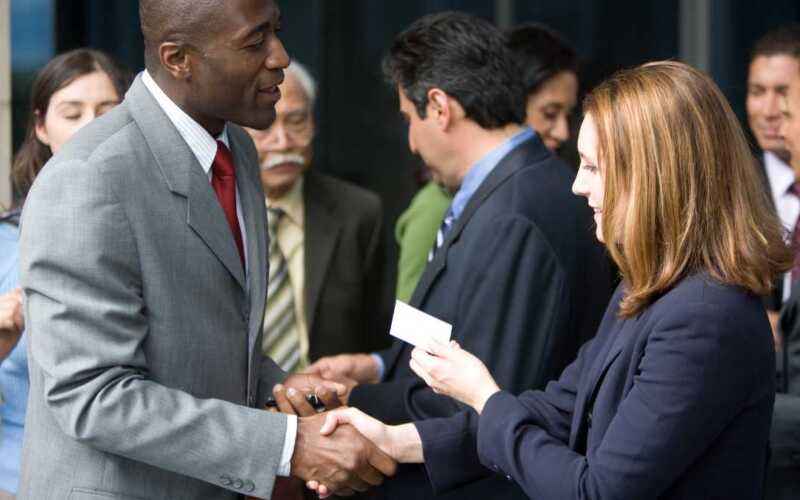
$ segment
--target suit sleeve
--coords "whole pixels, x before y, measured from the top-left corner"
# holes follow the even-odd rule
[[[221,474],[251,478],[256,488],[252,495],[269,499],[283,447],[286,417],[214,399],[200,399],[152,380],[142,346],[149,334],[146,301],[142,294],[143,277],[140,270],[137,243],[126,214],[114,190],[114,182],[91,164],[78,161],[47,165],[27,199],[21,243],[22,284],[26,295],[26,317],[30,343],[31,362],[43,376],[43,393],[31,397],[44,398],[47,409],[66,435],[87,446],[225,487]]]
[[[600,444],[584,456],[570,449],[559,436],[555,436],[540,426],[524,399],[503,392],[495,394],[487,403],[480,419],[478,434],[478,451],[482,463],[510,474],[531,498],[610,499],[615,498],[658,498],[714,441],[752,397],[770,398],[773,387],[768,373],[770,349],[758,328],[752,330],[753,323],[740,325],[723,310],[707,313],[718,306],[698,303],[674,312],[657,323],[650,335],[632,387],[621,402]],[[714,411],[708,411],[708,401],[714,401]]]
[[[477,441],[479,425],[479,417],[473,410],[469,409],[449,417],[419,421],[415,423],[422,442],[425,466],[434,491],[441,494],[491,474],[501,471],[492,464],[488,468],[481,463],[478,453]],[[536,425],[565,446],[568,442],[580,375],[587,358],[591,358],[594,339],[582,347],[577,359],[566,368],[558,380],[549,382],[545,391],[525,391],[519,398],[520,404],[526,409],[528,425]]]
[[[514,216],[503,216],[494,221],[485,241],[466,250],[469,256],[464,272],[468,275],[453,300],[457,300],[453,336],[464,348],[477,356],[487,365],[498,384],[516,394],[530,388],[541,388],[553,375],[548,362],[552,357],[556,334],[569,331],[570,298],[566,289],[564,272],[545,238],[529,220]],[[409,376],[386,383],[356,387],[351,396],[351,404],[378,418],[388,418],[391,423],[449,416],[466,408],[450,398],[436,394],[416,376]],[[381,354],[386,362],[404,362],[405,356],[398,355],[397,345]]]

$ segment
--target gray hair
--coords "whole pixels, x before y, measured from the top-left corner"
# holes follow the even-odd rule
[[[297,61],[292,60],[286,71],[287,75],[291,75],[296,78],[300,86],[306,95],[311,109],[315,108],[314,107],[317,95],[317,83],[316,81],[306,67]]]

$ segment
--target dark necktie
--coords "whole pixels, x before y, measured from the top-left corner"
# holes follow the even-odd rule
[[[792,233],[791,244],[794,254],[794,262],[791,271],[791,281],[793,284],[800,280],[800,215],[796,222]],[[800,198],[800,182],[794,182],[787,191],[790,193],[799,198]]]
[[[222,207],[230,229],[243,266],[245,266],[245,261],[242,236],[237,215],[236,204],[236,179],[234,162],[230,151],[224,143],[217,141],[217,151],[212,166],[212,186]]]
[[[438,231],[436,237],[433,248],[430,251],[428,257],[428,262],[432,261],[436,253],[442,245],[449,232],[452,227],[454,220],[454,215],[451,207],[447,211]]]

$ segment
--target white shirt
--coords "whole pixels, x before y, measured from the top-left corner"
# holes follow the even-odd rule
[[[790,192],[790,188],[795,181],[795,174],[791,166],[782,161],[778,156],[770,152],[764,152],[764,159],[765,170],[769,183],[774,204],[779,217],[790,239],[800,214],[800,199],[794,194]],[[785,302],[791,294],[791,272],[786,272],[783,279],[783,292],[782,301]]]
[[[212,174],[211,170],[217,150],[217,139],[226,145],[230,147],[226,124],[219,138],[215,139],[198,123],[187,114],[168,97],[153,79],[146,69],[142,74],[142,81],[151,94],[184,139],[211,182]],[[297,417],[293,415],[287,415],[287,426],[283,449],[277,473],[281,476],[289,476],[291,469],[291,459],[293,454],[297,430]],[[241,206],[238,186],[236,192],[236,205],[237,217],[242,235],[245,265],[245,273],[248,277],[247,236]],[[254,348],[254,343],[249,341],[250,349]],[[249,276],[247,280],[249,288]]]

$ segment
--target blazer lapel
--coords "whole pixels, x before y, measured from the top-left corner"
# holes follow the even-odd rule
[[[245,285],[244,271],[222,208],[217,199],[208,178],[189,147],[147,89],[139,76],[134,82],[126,97],[130,103],[129,108],[134,119],[137,123],[171,192],[187,199],[187,223],[226,268],[243,289]]]
[[[449,249],[458,239],[471,218],[484,202],[504,182],[521,167],[543,160],[550,154],[538,137],[538,135],[522,143],[505,156],[490,173],[470,199],[462,213],[456,221],[441,246],[437,251],[432,261],[428,263],[410,301],[410,305],[417,307],[421,306],[436,279],[446,267],[447,253]]]
[[[303,190],[305,213],[304,225],[305,231],[305,253],[304,257],[306,314],[307,327],[310,341],[312,335],[318,302],[332,256],[338,240],[341,227],[340,223],[334,216],[335,211],[334,202],[327,197],[326,193],[318,188],[317,178],[312,170],[305,174]]]
[[[237,184],[247,238],[247,259],[248,271],[246,279],[249,291],[250,303],[250,331],[260,332],[262,328],[263,314],[266,303],[266,295],[268,275],[266,212],[263,192],[260,188],[260,179],[256,178],[251,170],[246,167],[248,161],[244,153],[245,147],[233,127],[229,125],[229,137],[235,162],[237,175]],[[250,335],[250,352],[254,352],[254,345],[258,339],[258,335]]]
[[[579,388],[573,418],[578,420],[573,420],[572,432],[570,438],[570,446],[574,448],[577,438],[583,430],[585,419],[586,407],[594,396],[598,385],[604,377],[605,372],[620,354],[626,343],[632,327],[636,320],[627,320],[622,328],[617,331],[607,343],[608,348],[600,351],[594,362],[584,383]]]

